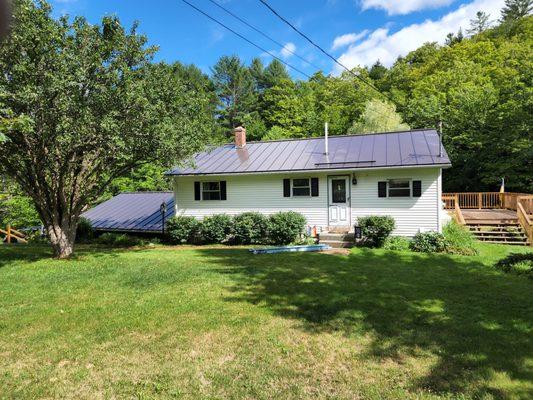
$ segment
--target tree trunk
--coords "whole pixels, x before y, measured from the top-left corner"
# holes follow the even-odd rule
[[[76,233],[76,224],[70,225],[70,226],[66,224],[62,226],[57,224],[50,224],[47,228],[48,233],[49,237],[52,247],[55,258],[64,259],[69,258],[73,252],[74,244]]]

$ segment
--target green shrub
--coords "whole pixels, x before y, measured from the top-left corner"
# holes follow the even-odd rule
[[[475,255],[479,253],[475,247],[476,242],[474,237],[468,229],[452,220],[444,226],[443,232],[446,242],[446,251],[451,254],[470,255]]]
[[[404,237],[398,236],[391,236],[393,237],[388,237],[385,241],[383,248],[388,249],[386,250],[404,251],[409,250],[410,240]]]
[[[496,268],[504,272],[527,276],[528,278],[533,279],[533,251],[528,253],[511,253],[506,257],[498,261],[495,265]]]
[[[304,232],[306,221],[305,217],[302,214],[292,211],[286,212],[279,212],[270,216],[269,221],[269,238],[272,243],[280,245],[288,244],[299,240]]]
[[[187,242],[192,243],[198,233],[199,225],[199,221],[195,218],[191,216],[174,216],[167,221],[165,225],[165,235],[168,242],[172,244],[182,244]]]
[[[140,238],[123,233],[106,232],[101,235],[96,239],[96,243],[103,245],[113,246],[118,247],[124,247],[141,246],[147,243]]]
[[[79,242],[87,242],[95,238],[95,231],[91,223],[88,219],[82,217],[82,218],[79,219],[76,234],[76,241]]]
[[[200,235],[203,241],[207,243],[222,243],[227,241],[229,236],[232,232],[233,222],[231,217],[222,213],[217,215],[209,216],[204,218],[200,224],[199,229]]]
[[[30,197],[19,195],[5,195],[7,196],[2,195],[0,198],[0,227],[5,228],[8,224],[15,228],[21,229],[22,228],[42,225],[38,214],[34,207],[33,202]]]
[[[370,247],[382,247],[389,236],[395,228],[395,222],[393,217],[389,216],[370,216],[366,217],[358,217],[358,223],[361,228],[363,239],[363,245]]]
[[[262,214],[255,212],[246,212],[233,217],[233,241],[238,244],[256,244],[265,242],[268,234],[268,227],[269,229],[268,219]]]
[[[432,253],[436,253],[445,252],[447,248],[446,245],[446,240],[443,235],[437,232],[422,232],[416,234],[411,241],[409,246],[411,250],[418,252]]]

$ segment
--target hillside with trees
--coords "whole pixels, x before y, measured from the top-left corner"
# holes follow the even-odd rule
[[[114,17],[105,17],[98,26],[78,17],[54,19],[46,1],[15,0],[15,28],[0,50],[0,171],[6,181],[4,198],[11,201],[0,206],[0,225],[12,220],[21,225],[35,223],[36,215],[50,227],[62,225],[71,235],[78,214],[88,206],[125,190],[162,190],[169,186],[162,174],[166,168],[186,160],[196,151],[206,146],[230,141],[232,128],[242,124],[246,125],[249,140],[269,140],[321,136],[326,120],[332,135],[357,134],[414,128],[436,128],[442,122],[445,145],[454,167],[444,172],[445,191],[481,191],[498,189],[501,178],[505,177],[508,191],[533,192],[532,112],[533,108],[533,20],[530,0],[508,0],[498,21],[480,10],[470,26],[447,36],[445,44],[427,43],[398,60],[389,68],[380,63],[335,75],[318,71],[308,80],[294,80],[278,59],[266,64],[258,57],[247,64],[236,55],[222,56],[207,75],[194,65],[155,63],[152,58],[157,49],[146,46],[147,39],[136,32],[136,25],[128,30]]]

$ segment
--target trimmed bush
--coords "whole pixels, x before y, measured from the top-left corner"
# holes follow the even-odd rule
[[[358,223],[361,228],[363,239],[363,245],[370,247],[382,247],[387,239],[395,228],[395,222],[393,217],[389,216],[370,216],[366,217],[358,217]]]
[[[409,250],[410,240],[404,237],[398,236],[391,236],[393,237],[388,237],[385,241],[383,248],[388,250],[403,251]]]
[[[498,261],[495,265],[496,268],[504,272],[527,276],[529,279],[533,279],[533,251],[528,253],[511,253],[506,257]]]
[[[113,246],[118,247],[124,247],[141,246],[146,244],[146,242],[139,238],[134,236],[130,236],[130,235],[111,232],[106,232],[101,235],[96,239],[96,243],[103,245]]]
[[[76,241],[79,242],[87,242],[95,238],[95,231],[91,223],[88,219],[82,217],[82,218],[79,219],[76,234]]]
[[[475,247],[476,241],[471,232],[465,227],[452,220],[444,226],[443,232],[446,242],[446,251],[451,254],[468,255],[475,255],[479,253]]]
[[[232,232],[233,222],[231,217],[225,214],[216,215],[205,217],[202,221],[199,226],[199,232],[202,239],[205,243],[223,243],[227,241],[229,236]]]
[[[410,243],[410,249],[416,252],[432,253],[436,253],[445,252],[447,248],[446,244],[446,240],[443,235],[437,232],[425,232],[421,233],[417,233],[413,238]]]
[[[283,245],[298,241],[304,232],[306,221],[305,217],[302,214],[292,211],[286,212],[279,212],[270,216],[269,221],[269,238],[273,244]]]
[[[237,244],[256,244],[265,242],[268,234],[268,220],[264,215],[256,212],[246,212],[233,217],[233,241]]]
[[[178,244],[189,243],[193,242],[195,238],[198,233],[198,229],[200,224],[196,218],[189,216],[176,216],[171,218],[166,222],[165,231],[165,236],[169,243],[174,244]]]

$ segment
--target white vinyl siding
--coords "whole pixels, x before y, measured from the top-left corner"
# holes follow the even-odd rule
[[[439,212],[440,202],[438,198],[439,192],[438,183],[441,169],[435,168],[406,169],[380,170],[355,173],[358,181],[357,185],[352,185],[351,201],[352,213],[352,222],[361,216],[376,215],[390,215],[396,220],[396,228],[393,235],[413,236],[420,230],[439,230]],[[378,197],[378,181],[390,181],[391,179],[420,180],[422,192],[420,197],[388,197],[382,198]]]
[[[193,216],[200,219],[206,216],[223,213],[233,215],[248,211],[255,211],[269,215],[276,212],[293,210],[301,213],[306,217],[308,225],[328,229],[328,204],[327,173],[307,173],[231,175],[213,177],[201,176],[174,177],[176,199],[176,214]],[[359,216],[378,215],[389,215],[395,218],[396,224],[394,235],[413,236],[420,230],[441,230],[439,219],[442,214],[440,196],[440,168],[401,168],[397,169],[358,171],[353,172],[358,181],[356,185],[351,184],[351,225]],[[422,192],[420,197],[378,197],[378,182],[399,179],[421,180]],[[313,178],[319,178],[319,197],[299,196],[283,197],[283,179]],[[206,202],[194,200],[194,181],[205,182],[215,180],[226,180],[227,201],[210,200]],[[329,174],[333,176],[348,175],[352,176],[352,171],[348,171],[344,174],[336,171]]]
[[[290,174],[235,175],[214,178],[207,176],[175,177],[176,205],[176,214],[181,215],[190,215],[201,219],[205,216],[222,213],[233,215],[248,211],[255,211],[269,215],[281,211],[294,211],[302,213],[306,217],[308,226],[327,227],[327,185],[326,174],[312,174],[308,173],[300,174],[291,173]],[[218,179],[226,180],[227,201],[212,200],[207,202],[194,201],[194,181],[204,182]],[[319,196],[298,196],[284,197],[283,188],[283,179],[314,178],[319,178]]]

